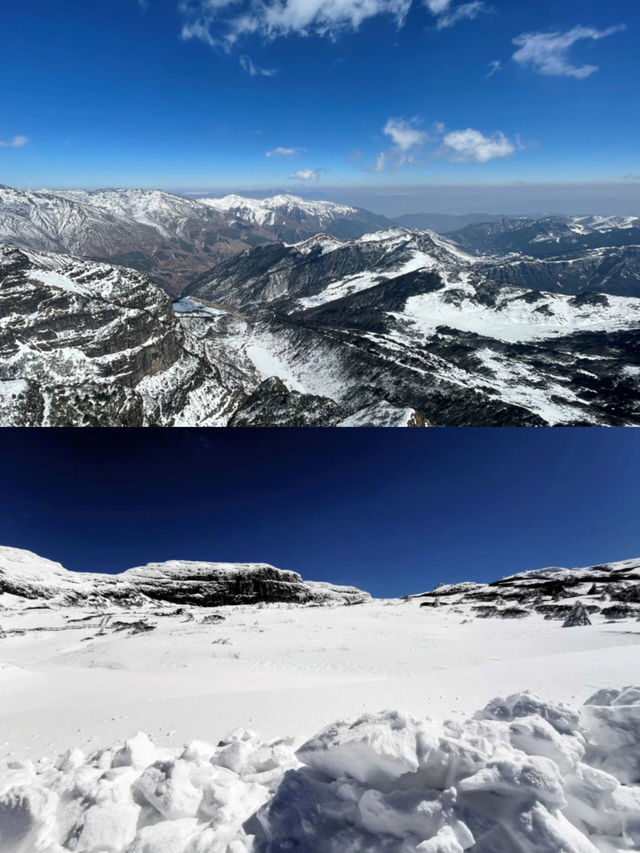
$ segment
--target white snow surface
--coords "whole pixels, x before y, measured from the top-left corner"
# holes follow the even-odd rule
[[[464,272],[460,282],[449,285],[442,290],[410,297],[402,313],[392,315],[408,320],[412,326],[422,334],[429,336],[441,325],[509,342],[528,341],[568,335],[583,331],[623,329],[640,322],[640,300],[636,298],[607,295],[607,305],[585,305],[578,307],[572,303],[576,297],[540,291],[539,301],[529,302],[522,298],[530,292],[519,288],[504,288],[493,306],[482,305],[475,297],[475,288],[464,280]],[[448,302],[446,298],[451,291],[456,291],[456,299]]]

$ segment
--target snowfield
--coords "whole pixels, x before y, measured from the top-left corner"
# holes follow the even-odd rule
[[[202,608],[149,604],[139,608],[56,606],[3,595],[0,640],[0,853],[63,853],[242,853],[279,850],[458,853],[586,853],[637,850],[640,842],[640,690],[617,693],[640,672],[640,625],[632,618],[611,623],[594,615],[592,625],[568,629],[535,613],[524,619],[479,619],[465,606],[420,608],[421,599],[373,601],[350,607],[314,607],[283,604]]]

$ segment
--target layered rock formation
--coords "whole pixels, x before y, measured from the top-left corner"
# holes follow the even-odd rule
[[[59,564],[24,550],[2,547],[0,551],[0,606],[7,595],[56,605],[121,603],[135,606],[152,602],[209,607],[216,606],[281,602],[312,605],[359,604],[371,596],[359,589],[303,580],[298,573],[279,569],[267,564],[238,564],[189,561],[171,561],[136,567],[115,575],[69,571]]]
[[[588,624],[583,617],[594,613],[605,619],[618,619],[640,616],[640,558],[597,565],[591,567],[570,569],[554,567],[514,574],[490,583],[466,582],[440,585],[434,589],[416,596],[424,607],[436,606],[462,609],[479,618],[511,618],[537,613],[550,620],[563,620],[567,626]]]

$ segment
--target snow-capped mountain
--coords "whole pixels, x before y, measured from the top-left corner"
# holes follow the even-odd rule
[[[327,230],[339,236],[352,237],[388,223],[386,219],[356,208],[324,202],[309,202],[286,194],[259,201],[234,195],[219,199],[192,199],[158,190],[138,189],[70,190],[20,190],[0,185],[0,239],[31,250],[63,252],[95,260],[108,261],[144,271],[174,296],[193,278],[220,260],[263,242],[279,239],[299,240]]]
[[[295,240],[322,232],[327,232],[338,238],[352,238],[372,230],[379,229],[390,225],[389,219],[357,207],[325,201],[307,200],[291,194],[281,194],[262,199],[249,198],[232,194],[218,198],[200,198],[199,202],[216,210],[231,224],[237,221],[265,229],[277,240]]]
[[[517,573],[490,583],[465,582],[440,585],[431,591],[417,596],[427,608],[437,606],[458,608],[475,618],[523,618],[533,614],[541,614],[547,619],[566,619],[578,603],[590,614],[595,614],[604,619],[640,618],[640,559],[629,560],[571,569],[553,567]]]
[[[56,605],[96,605],[114,603],[141,606],[153,602],[208,607],[276,602],[292,602],[300,604],[357,604],[369,599],[369,594],[355,588],[303,581],[298,573],[279,569],[267,564],[238,564],[176,560],[149,564],[112,575],[69,571],[60,564],[21,549],[0,547],[0,605],[13,598],[43,601]]]

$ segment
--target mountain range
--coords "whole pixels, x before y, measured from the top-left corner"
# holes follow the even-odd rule
[[[273,603],[316,605],[360,605],[372,599],[368,593],[354,587],[306,581],[296,572],[279,569],[265,563],[229,563],[175,560],[151,563],[116,574],[70,571],[58,563],[21,549],[0,546],[0,609],[29,601],[50,607],[83,606],[99,608],[111,605],[137,610],[170,604],[196,608]],[[578,602],[589,613],[607,621],[640,617],[640,558],[579,568],[552,567],[515,573],[488,583],[468,582],[444,583],[427,592],[405,596],[406,600],[420,603],[423,608],[435,608],[477,619],[493,618],[515,619],[537,614],[548,620],[564,620]]]
[[[171,294],[178,295],[189,280],[222,259],[256,245],[276,239],[301,240],[329,227],[338,236],[349,238],[388,225],[388,219],[354,207],[323,202],[309,202],[291,195],[281,195],[265,200],[247,199],[232,195],[217,199],[191,199],[158,190],[121,189],[81,190],[20,190],[0,185],[0,239],[28,249],[71,254],[98,261],[105,261],[142,271]]]
[[[538,425],[553,424],[624,425],[640,423],[640,228],[635,217],[561,217],[500,219],[468,225],[447,235],[395,225],[357,208],[284,196],[258,200],[236,196],[194,200],[150,190],[30,192],[0,189],[0,357],[0,423],[7,425]],[[125,236],[153,269],[144,272],[103,260],[119,256]],[[230,230],[211,253],[202,240],[222,228]]]

